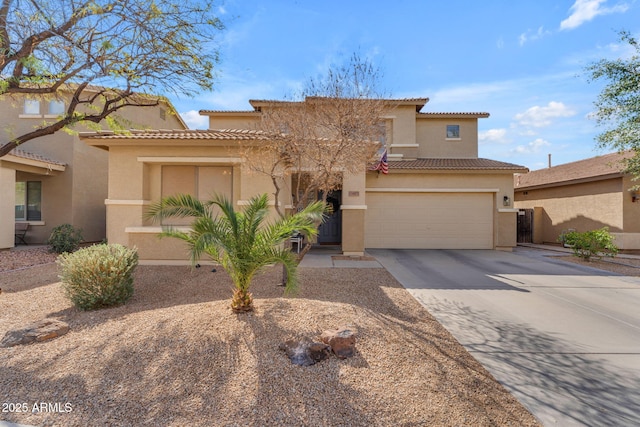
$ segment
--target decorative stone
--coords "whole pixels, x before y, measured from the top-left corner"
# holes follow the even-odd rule
[[[13,346],[45,341],[64,335],[69,331],[69,327],[67,323],[54,319],[44,319],[32,324],[23,329],[8,331],[0,343],[0,347],[11,347]]]
[[[280,350],[285,352],[293,364],[304,366],[309,366],[330,357],[331,349],[328,345],[319,342],[315,342],[306,337],[299,341],[289,340],[279,346]]]
[[[355,351],[356,335],[355,331],[344,327],[336,329],[327,330],[322,333],[320,338],[322,342],[330,346],[334,354],[339,358],[343,359],[354,356]]]

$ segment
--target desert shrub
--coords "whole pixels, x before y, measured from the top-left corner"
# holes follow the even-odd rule
[[[50,251],[60,254],[67,252],[72,252],[78,249],[79,246],[83,239],[81,229],[75,229],[71,224],[63,224],[53,228],[47,243],[50,247]]]
[[[133,273],[138,263],[137,251],[118,244],[101,244],[84,248],[72,253],[64,253],[58,257],[57,262],[61,271],[60,277],[66,297],[77,307],[82,310],[89,310],[123,304],[133,295]]]
[[[571,231],[561,236],[563,243],[571,247],[575,256],[582,258],[588,261],[593,257],[600,258],[603,256],[615,257],[618,252],[618,247],[613,243],[614,238],[609,232],[607,226],[601,229],[584,232]]]

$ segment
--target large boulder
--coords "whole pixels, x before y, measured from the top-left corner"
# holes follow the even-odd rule
[[[8,331],[0,343],[0,347],[11,347],[13,346],[45,341],[64,335],[69,331],[69,326],[64,322],[54,319],[44,319],[19,330]]]

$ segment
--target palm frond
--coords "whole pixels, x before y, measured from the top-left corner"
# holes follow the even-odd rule
[[[164,229],[160,236],[175,237],[187,243],[191,260],[194,264],[206,254],[221,265],[228,273],[237,289],[247,292],[254,275],[265,266],[276,263],[283,264],[287,274],[286,292],[292,292],[297,284],[297,261],[295,255],[281,244],[296,232],[301,232],[311,237],[317,234],[317,225],[322,222],[325,205],[321,201],[311,204],[297,214],[291,215],[268,224],[266,220],[269,214],[268,195],[265,194],[251,198],[244,211],[236,211],[231,201],[221,195],[216,195],[210,200],[204,203],[189,195],[178,195],[167,197],[149,207],[144,217],[157,222],[170,217],[194,217],[189,231],[169,227]],[[216,216],[212,215],[216,206],[221,212]]]
[[[154,222],[159,222],[165,219],[173,217],[181,218],[188,217],[197,217],[210,216],[210,210],[201,202],[193,196],[186,194],[179,194],[177,195],[169,196],[149,206],[145,213],[145,218]]]

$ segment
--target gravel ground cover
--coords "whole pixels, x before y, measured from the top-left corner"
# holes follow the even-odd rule
[[[636,258],[625,258],[619,257],[613,258],[603,258],[599,260],[595,259],[588,261],[572,256],[563,256],[559,258],[563,261],[578,264],[627,276],[640,276],[640,259]]]
[[[37,248],[22,249],[24,248],[0,251],[0,272],[5,271],[20,269],[37,265],[56,262],[57,254],[49,252],[48,247],[35,247]]]
[[[136,425],[193,426],[532,426],[540,424],[418,303],[384,269],[300,269],[300,288],[295,298],[283,298],[279,282],[281,269],[273,268],[256,278],[252,288],[256,308],[255,313],[236,315],[228,308],[232,285],[225,272],[211,272],[209,268],[139,266],[135,274],[135,296],[124,306],[91,312],[77,311],[62,295],[55,263],[0,273],[0,335],[46,317],[67,321],[72,330],[65,336],[46,342],[0,349],[0,414],[0,420],[40,426],[132,426]],[[356,356],[342,361],[334,357],[309,367],[293,366],[277,346],[289,338],[316,337],[324,330],[344,325],[357,329],[358,336]],[[5,266],[5,252],[0,252],[0,264]],[[15,412],[24,403],[28,412]],[[45,411],[33,411],[34,404]]]

